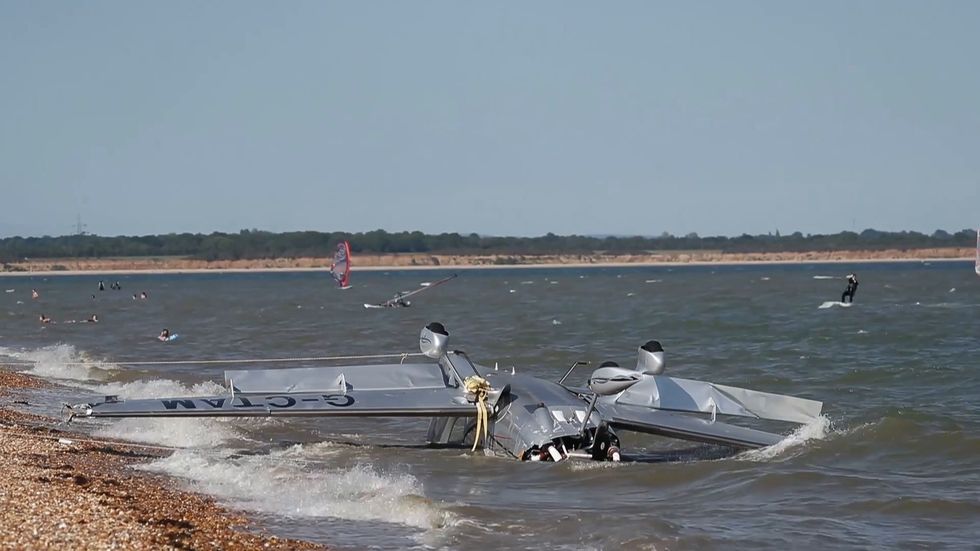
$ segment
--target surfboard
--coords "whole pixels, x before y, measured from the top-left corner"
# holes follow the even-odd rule
[[[836,301],[828,301],[823,303],[817,308],[822,309],[832,308],[834,306],[847,307],[851,307],[853,303],[847,303]]]

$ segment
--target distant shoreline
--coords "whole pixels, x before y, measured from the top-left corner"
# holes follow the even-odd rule
[[[865,251],[837,251],[794,253],[730,253],[694,251],[619,255],[608,254],[482,255],[447,255],[411,254],[355,255],[352,264],[355,271],[448,270],[495,269],[532,269],[648,267],[816,264],[972,261],[976,251],[968,248],[940,249]],[[104,274],[108,275],[297,272],[325,272],[329,270],[331,258],[305,258],[210,261],[173,257],[159,258],[131,258],[41,259],[5,264],[0,276],[44,276]]]

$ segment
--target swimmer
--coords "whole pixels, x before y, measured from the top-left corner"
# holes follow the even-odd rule
[[[96,314],[92,314],[89,319],[83,320],[82,319],[82,323],[97,323],[99,322],[98,318]]]
[[[51,318],[44,315],[45,314],[40,314],[39,319],[39,321],[43,324],[48,324],[52,322]]]
[[[32,289],[32,299],[37,299],[39,298],[39,294],[36,289]]]
[[[161,341],[165,341],[169,340],[170,334],[169,329],[165,327],[157,338]]]
[[[148,297],[148,295],[146,291],[142,291],[140,294],[140,299],[142,300],[146,300]]]

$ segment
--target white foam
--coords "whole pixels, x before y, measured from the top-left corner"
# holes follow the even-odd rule
[[[819,275],[815,275],[814,274],[813,279],[821,280],[832,279],[839,279],[835,276]]]
[[[83,352],[78,352],[73,345],[65,344],[57,344],[27,351],[13,351],[6,349],[0,349],[0,354],[14,358],[20,361],[34,362],[34,366],[26,372],[41,377],[82,381],[103,379],[108,375],[107,371],[117,370],[118,366],[111,363],[91,359]]]
[[[736,456],[738,459],[752,461],[770,461],[776,459],[792,450],[800,447],[812,440],[821,440],[831,433],[831,420],[822,414],[809,423],[798,428],[774,445],[741,453]]]
[[[216,383],[209,381],[189,386],[183,384],[176,381],[162,379],[143,381],[135,381],[126,383],[116,382],[90,386],[88,388],[100,394],[109,395],[116,395],[123,399],[157,398],[163,396],[206,396],[228,394],[227,389]]]
[[[116,420],[94,432],[95,436],[138,442],[150,443],[155,445],[185,448],[205,448],[212,449],[240,438],[237,429],[226,419],[190,418],[183,419],[169,418],[125,418]]]
[[[170,456],[139,467],[150,471],[163,473],[189,481],[192,490],[210,494],[246,509],[290,517],[324,517],[391,522],[427,529],[443,527],[455,523],[452,513],[442,510],[424,496],[420,482],[409,474],[384,473],[369,465],[359,465],[349,468],[334,468],[328,461],[331,448],[317,444],[295,446],[264,455],[222,456],[183,449]]]
[[[98,436],[177,447],[215,447],[240,438],[240,433],[236,426],[241,424],[241,420],[204,418],[185,419],[127,418],[114,421],[94,432]],[[211,382],[200,383],[189,387],[175,381],[162,380],[138,381],[123,383],[118,382],[85,386],[99,395],[115,395],[123,399],[157,398],[163,396],[205,396],[227,394],[226,390],[218,384]]]

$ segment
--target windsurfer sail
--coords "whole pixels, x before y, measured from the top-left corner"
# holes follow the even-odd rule
[[[345,240],[338,244],[330,270],[333,278],[340,289],[350,289],[351,254],[349,242]]]
[[[977,241],[976,254],[975,269],[975,273],[980,277],[980,228],[977,231]]]
[[[411,301],[405,300],[409,297],[419,293],[436,287],[454,278],[459,274],[455,273],[437,281],[424,285],[417,289],[407,292],[400,292],[390,299],[384,302],[376,304],[364,304],[364,308],[386,308],[407,307],[411,307]]]

